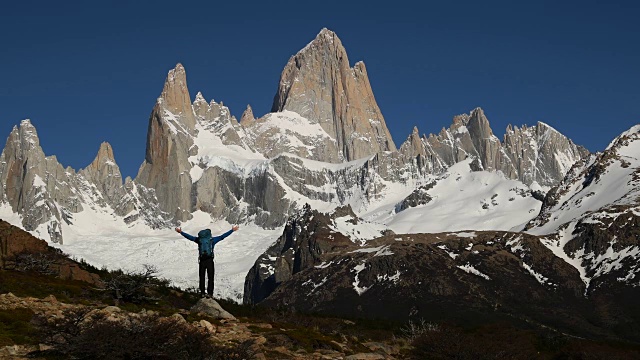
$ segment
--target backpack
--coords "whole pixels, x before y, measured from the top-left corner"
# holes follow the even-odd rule
[[[213,248],[214,244],[210,229],[206,229],[198,232],[198,248],[200,257],[213,257]]]

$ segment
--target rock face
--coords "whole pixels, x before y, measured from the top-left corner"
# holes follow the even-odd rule
[[[245,283],[244,298],[244,304],[257,304],[266,298],[281,284],[290,279],[296,274],[307,268],[320,264],[322,255],[340,248],[351,247],[351,242],[348,237],[340,233],[336,233],[331,227],[331,219],[329,215],[317,212],[306,205],[302,211],[287,222],[282,235],[256,262],[247,275]],[[355,218],[350,208],[344,210],[349,213]]]
[[[15,212],[23,215],[23,225],[27,231],[34,231],[41,225],[46,226],[46,232],[54,242],[62,242],[62,235],[61,224],[64,218],[68,218],[71,212],[79,212],[82,208],[76,188],[88,184],[82,184],[74,170],[70,168],[64,169],[58,162],[55,156],[46,157],[39,143],[39,139],[35,128],[29,120],[23,120],[19,127],[14,127],[8,139],[0,159],[0,182],[3,188],[3,197]]]
[[[589,154],[587,150],[575,144],[569,139],[548,125],[540,122],[535,126],[529,128],[525,126],[521,128],[509,126],[502,142],[494,135],[483,109],[477,108],[468,115],[461,115],[454,117],[452,125],[447,129],[443,129],[438,135],[433,135],[420,139],[416,129],[400,148],[400,152],[407,159],[416,159],[427,173],[440,173],[450,166],[469,157],[478,159],[477,170],[502,171],[508,178],[517,179],[528,185],[535,183],[546,188],[552,187],[560,181],[572,165]]]
[[[122,196],[122,188],[123,182],[119,168],[115,161],[111,145],[107,142],[103,142],[94,161],[86,168],[80,171],[85,178],[98,186],[99,191],[105,196],[108,203],[112,204]]]
[[[383,117],[373,95],[366,68],[363,62],[359,62],[351,69],[346,51],[336,34],[324,28],[314,40],[289,60],[282,73],[272,108],[272,112],[292,111],[309,120],[313,124],[318,124],[335,142],[336,152],[325,154],[326,158],[317,158],[316,160],[335,162],[355,160],[384,151],[392,151],[396,149]]]
[[[14,269],[19,262],[15,259],[22,254],[29,254],[33,259],[37,259],[39,266],[47,266],[49,271],[54,275],[62,279],[83,281],[95,286],[101,282],[99,276],[84,270],[74,261],[62,256],[52,248],[48,246],[44,240],[37,239],[30,234],[0,219],[0,269]]]
[[[168,75],[161,95],[158,99],[150,117],[147,138],[147,146],[145,159],[135,180],[145,187],[155,189],[161,209],[171,214],[176,219],[182,221],[190,219],[191,215],[191,202],[190,198],[192,182],[189,172],[190,168],[188,158],[198,150],[193,147],[196,121],[189,94],[186,81],[186,73],[182,65],[178,64]]]

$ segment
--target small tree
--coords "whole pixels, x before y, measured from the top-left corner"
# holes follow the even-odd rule
[[[111,291],[114,297],[117,301],[123,301],[127,302],[138,303],[158,300],[158,298],[153,296],[151,289],[155,287],[168,286],[170,281],[159,278],[157,267],[145,263],[142,271],[132,271],[124,272],[120,270],[112,272],[104,282],[104,290]]]

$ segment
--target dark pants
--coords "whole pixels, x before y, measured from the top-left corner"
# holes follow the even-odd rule
[[[208,279],[207,288],[207,292],[209,296],[213,296],[214,284],[214,261],[213,257],[199,257],[199,285],[200,293],[203,294],[205,293],[205,271],[207,274]]]

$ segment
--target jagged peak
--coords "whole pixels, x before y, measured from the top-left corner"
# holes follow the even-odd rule
[[[325,27],[323,27],[320,32],[319,32],[317,36],[321,36],[322,35],[327,36],[331,36],[335,35],[335,32],[332,31]]]
[[[186,75],[186,71],[184,67],[181,63],[177,63],[173,70],[169,70],[167,80],[170,81],[174,81],[176,77],[183,75]]]
[[[487,126],[489,131],[490,129],[491,131],[488,119],[485,114],[482,108],[478,107],[471,111],[471,112],[469,116],[468,125],[474,125],[474,123],[477,123],[482,126]]]
[[[185,69],[182,64],[178,63],[175,67],[168,72],[161,95],[158,99],[158,103],[164,105],[169,110],[173,112],[181,112],[186,110],[187,105],[191,106],[191,103],[188,90]]]
[[[454,116],[452,122],[453,125],[467,125],[469,120],[470,116],[469,114],[460,114]]]
[[[20,127],[34,127],[30,119],[23,119],[20,123]]]
[[[108,159],[113,160],[114,160],[113,150],[112,147],[109,142],[105,141],[103,142],[102,142],[100,146],[99,151],[100,154],[104,154]]]
[[[334,44],[336,39],[337,39],[339,43],[339,39],[335,33],[327,28],[323,28],[317,35],[314,39],[298,52],[298,54],[305,52],[321,43],[326,43],[332,45]]]
[[[20,122],[20,126],[14,126],[11,132],[16,134],[16,136],[26,139],[30,142],[34,144],[39,144],[39,139],[36,128],[31,122],[30,119],[25,119]]]
[[[553,131],[559,133],[559,131],[553,127],[548,124],[541,121],[538,121],[537,123],[537,127],[540,129],[548,129]]]
[[[113,152],[113,149],[109,142],[104,141],[101,144],[95,158],[92,162],[87,168],[88,169],[92,168],[97,170],[104,164],[111,166],[117,166]]]
[[[481,107],[477,107],[471,111],[470,116],[470,117],[477,116],[485,116],[483,109]]]
[[[625,131],[612,140],[605,150],[606,151],[608,151],[617,146],[621,143],[621,139],[627,138],[633,136],[631,135],[636,135],[636,138],[638,133],[640,133],[640,124],[636,124],[629,129]]]
[[[248,103],[247,107],[243,113],[241,117],[240,124],[244,126],[249,124],[255,120],[255,118],[251,107]]]
[[[412,129],[412,134],[414,134],[419,135],[419,131],[417,126],[414,126],[413,131]]]
[[[206,100],[203,95],[200,91],[198,91],[195,98],[194,103],[199,102],[205,102],[206,104]]]

